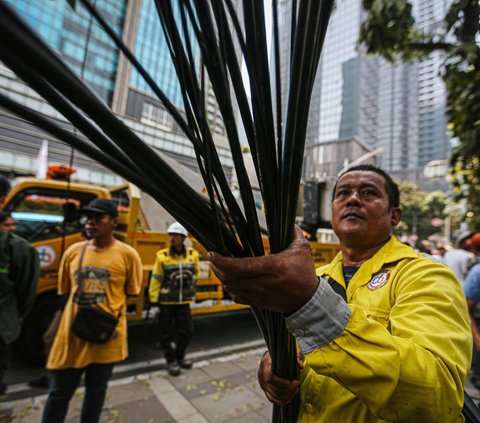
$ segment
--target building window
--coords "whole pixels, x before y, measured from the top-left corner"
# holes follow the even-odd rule
[[[148,102],[144,102],[142,110],[141,121],[145,123],[152,123],[160,126],[164,129],[170,130],[174,128],[174,121],[170,114],[165,110],[153,104]]]

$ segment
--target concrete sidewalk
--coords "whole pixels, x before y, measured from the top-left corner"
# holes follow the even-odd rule
[[[174,422],[187,423],[230,422],[243,423],[270,422],[272,406],[265,398],[258,385],[256,374],[259,362],[265,348],[263,347],[240,353],[229,354],[210,360],[198,361],[192,370],[186,370],[178,377],[172,377],[164,370],[114,380],[110,382],[101,423],[161,423]],[[0,422],[40,423],[46,394],[32,398],[0,403]],[[83,396],[83,388],[79,388],[71,402],[66,423],[78,423]],[[480,392],[467,381],[466,390],[477,404],[480,399]]]
[[[241,353],[228,355],[211,360],[196,362],[193,370],[184,370],[179,377],[170,377],[165,370],[116,380],[110,382],[101,422],[108,423],[156,423],[179,422],[191,423],[222,422],[243,422],[247,423],[270,422],[272,405],[267,401],[258,385],[256,375],[259,361],[265,349],[261,348]],[[0,422],[40,423],[46,394],[32,398],[0,403]],[[83,388],[79,388],[71,402],[67,419],[67,423],[76,423],[80,421],[79,415],[83,398]]]

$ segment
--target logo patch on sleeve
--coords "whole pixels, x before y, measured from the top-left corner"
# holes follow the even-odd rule
[[[371,281],[367,284],[367,287],[372,291],[380,288],[386,284],[389,278],[390,274],[390,270],[386,270],[379,273],[373,277]]]

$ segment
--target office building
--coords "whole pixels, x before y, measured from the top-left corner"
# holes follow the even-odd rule
[[[423,183],[423,168],[429,161],[445,159],[449,156],[449,140],[446,129],[445,110],[445,88],[439,74],[441,54],[433,54],[423,62],[407,64],[403,63],[390,64],[378,57],[366,56],[358,45],[360,26],[365,16],[361,0],[338,0],[331,15],[310,107],[310,117],[306,141],[308,156],[305,161],[304,178],[308,179],[319,170],[343,168],[346,158],[351,162],[351,152],[346,150],[349,145],[360,145],[376,153],[375,162],[400,179],[408,179]],[[425,30],[440,23],[450,2],[449,0],[414,0],[413,5],[418,26]],[[321,144],[327,144],[332,157],[337,157],[338,162],[334,167],[330,161],[315,165],[312,161],[314,157],[321,157],[317,153]],[[284,48],[289,45],[289,17],[280,22],[285,26],[280,31]],[[282,86],[286,88],[288,80],[288,63],[282,65]],[[286,0],[278,4],[288,11],[290,2]],[[330,151],[338,143],[337,155]],[[356,140],[354,144],[345,143],[345,140]],[[359,155],[362,149],[356,149]]]
[[[443,81],[440,76],[440,71],[445,59],[444,52],[434,52],[429,57],[418,64],[418,103],[419,125],[419,141],[418,166],[421,168],[431,161],[445,159],[449,157],[451,146],[447,130],[447,123],[445,115],[446,105],[446,89]],[[443,20],[452,0],[415,0],[413,3],[416,22],[421,31],[429,32],[443,25]]]
[[[322,178],[335,177],[337,172],[343,168],[346,160],[351,161],[375,148],[375,142],[377,135],[378,105],[378,67],[379,59],[364,56],[357,51],[356,44],[363,13],[360,0],[344,0],[337,2],[331,16],[323,48],[311,99],[306,141],[306,156],[304,162],[304,179],[308,180],[321,174]],[[279,3],[280,44],[282,53],[290,48],[290,29],[291,1],[285,0]],[[288,56],[284,55],[281,65],[282,91],[287,94],[290,66]],[[283,98],[285,115],[285,104],[287,100]],[[316,159],[326,161],[316,163]]]
[[[122,120],[153,148],[170,156],[188,167],[196,168],[196,156],[192,145],[140,75],[119,51],[110,39],[78,2],[75,10],[71,9],[66,0],[7,0],[25,21],[30,24],[46,43],[61,55],[66,63],[103,99]],[[174,105],[183,113],[183,99],[153,1],[102,0],[94,2],[99,11],[133,52]],[[12,174],[30,174],[35,173],[37,155],[43,138],[49,141],[49,162],[69,164],[72,149],[0,108],[0,170]],[[70,124],[56,111],[14,75],[10,70],[0,63],[0,90],[17,101],[57,120],[60,125],[72,129]],[[220,114],[210,87],[206,95],[207,112],[221,161],[229,176],[233,165]],[[108,185],[118,182],[118,178],[92,160],[76,152],[74,162],[77,172],[75,179]],[[199,58],[198,46],[192,43],[193,56]],[[176,5],[173,12],[178,16]]]

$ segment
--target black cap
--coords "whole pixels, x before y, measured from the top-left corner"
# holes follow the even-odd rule
[[[112,217],[118,217],[118,211],[116,205],[112,200],[102,198],[98,198],[91,201],[88,206],[83,208],[79,210],[80,214],[86,215],[91,213],[98,214],[104,214],[108,215]]]

